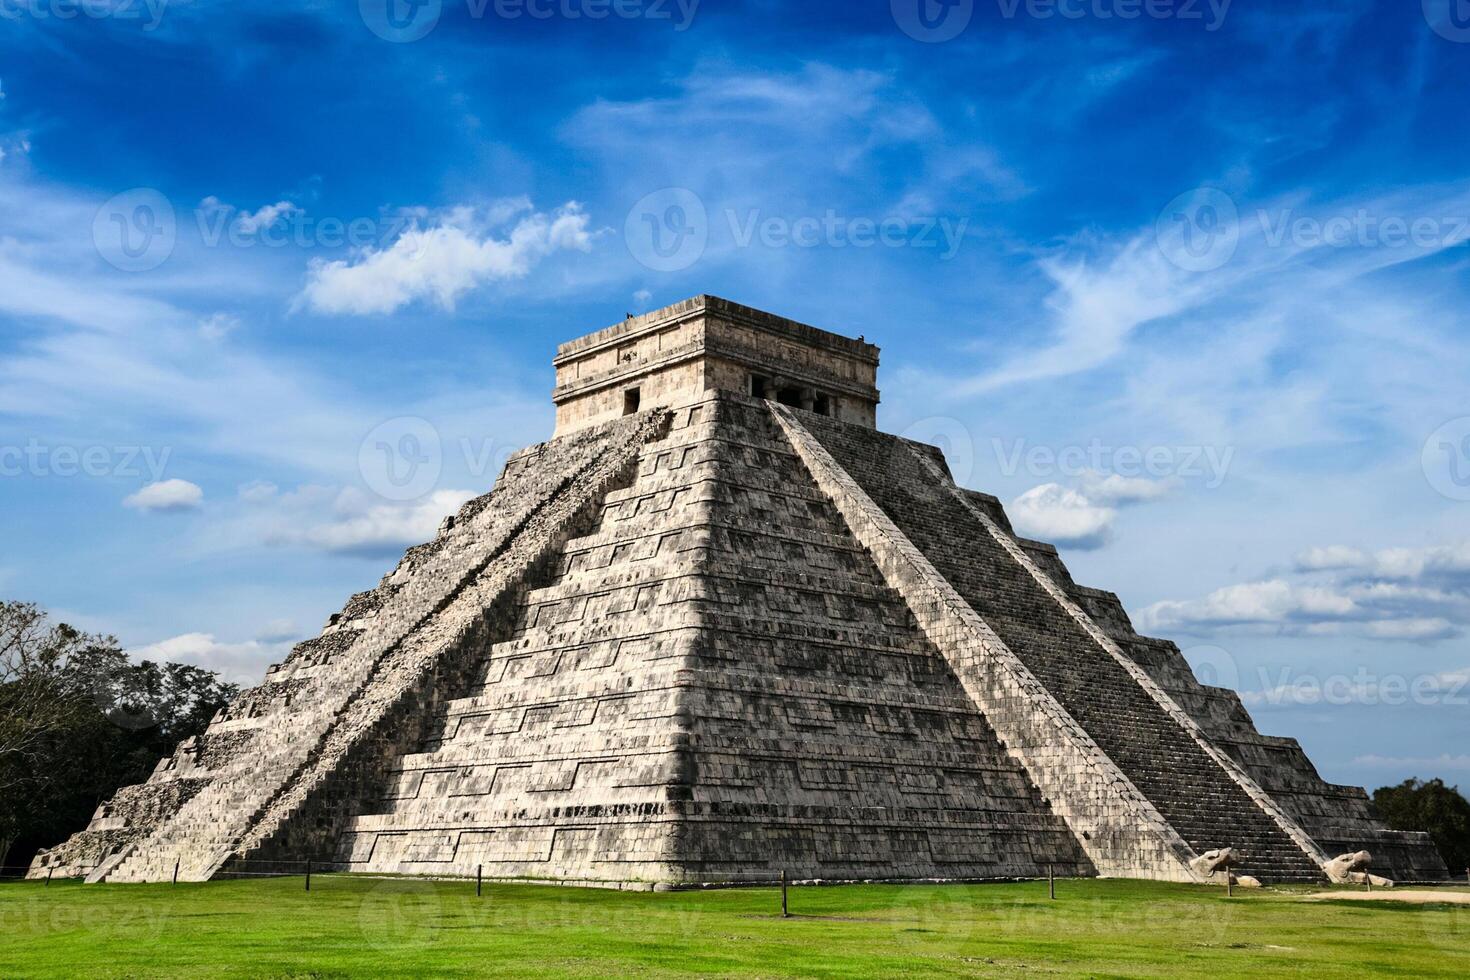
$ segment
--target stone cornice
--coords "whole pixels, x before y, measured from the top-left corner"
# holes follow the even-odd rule
[[[748,347],[718,340],[702,339],[662,352],[658,356],[621,364],[607,371],[560,385],[553,389],[553,400],[558,404],[571,398],[619,384],[632,378],[708,356],[713,356],[775,371],[771,366],[772,358]],[[871,385],[840,377],[813,365],[788,363],[781,366],[780,372],[783,376],[808,383],[839,394],[846,394],[875,403],[879,401],[879,391]]]
[[[623,344],[634,338],[659,331],[700,315],[713,315],[725,320],[810,346],[829,350],[877,366],[880,348],[861,339],[848,337],[713,296],[704,294],[630,319],[560,345],[553,363],[559,366],[607,347]]]

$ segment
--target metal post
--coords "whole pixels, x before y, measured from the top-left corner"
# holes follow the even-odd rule
[[[781,870],[781,901],[782,917],[789,917],[787,887],[788,887],[786,870]]]
[[[176,886],[177,882],[180,864],[180,859],[177,859],[173,870],[172,884]]]
[[[1233,897],[1233,879],[1234,877],[1227,866],[1225,870],[1227,886],[1227,897]]]
[[[48,873],[46,879],[46,886],[49,886],[52,876],[54,872],[54,866],[49,868],[48,869]]]
[[[309,858],[306,863],[305,886],[305,891],[310,892],[311,880],[312,863]]]
[[[1052,901],[1056,899],[1054,869],[1054,865],[1048,864],[1049,897]]]
[[[1371,874],[1365,870],[1364,874],[1366,891],[1372,892]]]
[[[482,879],[483,865],[477,865],[476,890],[477,897],[482,896]]]

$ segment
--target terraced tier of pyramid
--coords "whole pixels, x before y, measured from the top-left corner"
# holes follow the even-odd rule
[[[955,485],[938,450],[875,430],[877,347],[711,297],[699,297],[563,345],[557,359],[557,438],[514,455],[490,493],[469,503],[370,592],[362,594],[155,771],[102,806],[88,829],[36,859],[32,874],[78,873],[99,881],[200,880],[263,860],[308,860],[341,870],[559,880],[641,887],[769,880],[778,873],[825,879],[989,879],[1060,873],[1209,881],[1207,851],[1232,847],[1241,872],[1272,880],[1314,880],[1337,853],[1370,849],[1378,871],[1417,880],[1446,874],[1428,837],[1384,830],[1360,789],[1325,784],[1293,740],[1259,735],[1233,692],[1199,685],[1174,644],[1136,635],[1115,595],[1075,585],[1052,547],[1015,536],[997,500]]]

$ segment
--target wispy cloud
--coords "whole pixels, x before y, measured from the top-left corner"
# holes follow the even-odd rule
[[[559,250],[590,252],[593,239],[588,215],[573,201],[550,214],[537,212],[524,216],[502,237],[495,237],[495,231],[478,229],[479,217],[473,210],[459,209],[436,226],[406,229],[392,244],[381,250],[369,248],[351,260],[312,260],[300,302],[315,312],[326,314],[390,314],[418,299],[430,299],[446,310],[453,310],[457,299],[483,284],[525,277],[537,263]]]
[[[602,154],[611,162],[635,156],[644,164],[625,187],[628,203],[663,185],[683,186],[701,195],[710,209],[761,207],[771,214],[834,208],[867,215],[972,208],[977,201],[1013,200],[1030,192],[1026,182],[995,148],[978,138],[952,139],[927,103],[888,72],[808,61],[795,71],[758,71],[719,61],[705,61],[689,74],[662,86],[664,93],[625,101],[599,100],[578,111],[564,128],[568,140]],[[862,174],[873,178],[858,194],[851,180]],[[882,199],[872,196],[875,187],[891,188]],[[785,175],[778,184],[762,176],[771,172]]]
[[[1313,547],[1298,554],[1295,565],[1300,581],[1277,578],[1222,587],[1199,599],[1156,602],[1143,610],[1140,619],[1151,629],[1166,631],[1209,632],[1239,628],[1299,635],[1353,634],[1389,641],[1429,642],[1459,636],[1470,622],[1470,547],[1458,544],[1423,548],[1392,548],[1373,553],[1345,546]]]
[[[246,209],[240,209],[225,203],[212,195],[200,202],[200,210],[203,220],[223,223],[229,221],[242,234],[253,235],[271,227],[280,220],[301,213],[302,209],[291,201],[283,200],[262,206],[253,212]]]
[[[199,546],[204,553],[230,552],[254,546],[366,558],[384,562],[395,560],[409,547],[432,540],[443,520],[483,490],[436,489],[410,501],[387,501],[357,487],[307,484],[284,490],[271,482],[257,481],[240,487],[234,501],[221,501],[215,509],[211,526],[200,535]]]
[[[1054,287],[1045,300],[1047,343],[958,383],[958,392],[975,395],[1019,384],[1075,375],[1111,364],[1122,355],[1144,327],[1167,320],[1177,332],[1206,321],[1223,325],[1283,307],[1311,309],[1389,267],[1419,261],[1462,245],[1470,234],[1470,184],[1421,186],[1378,196],[1313,202],[1295,194],[1260,201],[1210,188],[1183,197],[1174,209],[1185,220],[1177,222],[1165,207],[1156,225],[1122,239],[1083,235],[1055,254],[1040,253],[1036,264]],[[1191,227],[1189,221],[1205,221],[1206,229]],[[1217,217],[1199,218],[1203,207]]]
[[[1309,548],[1296,557],[1296,567],[1301,571],[1342,571],[1355,573],[1362,577],[1403,581],[1446,580],[1470,582],[1470,541],[1450,544],[1411,548],[1389,548],[1371,552],[1341,545]]]

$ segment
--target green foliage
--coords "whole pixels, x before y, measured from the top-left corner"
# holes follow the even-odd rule
[[[0,884],[0,977],[569,976],[1090,977],[1464,977],[1470,974],[1470,906],[1308,900],[1332,895],[1313,888],[1238,890],[1232,899],[1215,887],[1118,880],[1061,880],[1056,901],[1048,901],[1046,881],[973,885],[878,885],[792,888],[788,920],[779,915],[778,888],[662,893],[493,884],[477,899],[474,882],[319,875],[306,893],[301,878],[231,880],[177,885]]]
[[[1459,791],[1436,778],[1426,782],[1411,778],[1398,786],[1380,788],[1373,793],[1374,804],[1379,814],[1391,829],[1424,831],[1430,834],[1453,875],[1463,875],[1470,866],[1470,803]]]
[[[33,604],[0,601],[0,864],[27,862],[36,848],[55,845],[85,826],[98,805],[120,787],[145,780],[161,756],[169,754],[180,740],[203,731],[214,713],[237,693],[236,686],[222,683],[213,672],[189,665],[131,661],[114,638],[82,633],[65,624],[52,624],[45,613]]]

